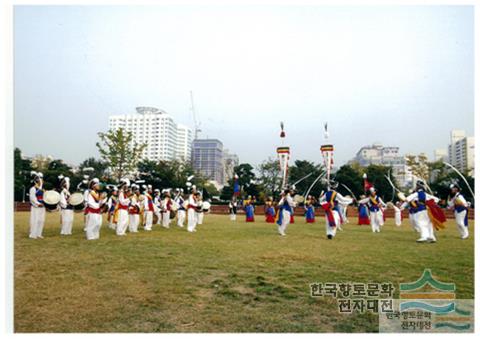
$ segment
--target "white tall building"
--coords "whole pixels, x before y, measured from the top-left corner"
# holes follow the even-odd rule
[[[474,137],[467,137],[465,131],[461,130],[451,130],[451,142],[448,148],[449,162],[459,170],[462,172],[472,176],[474,175],[474,168],[475,164],[474,155]]]
[[[146,159],[155,161],[164,160],[168,161],[177,160],[188,161],[191,157],[191,149],[193,132],[189,127],[175,123],[172,117],[164,111],[153,107],[136,107],[137,114],[115,115],[109,117],[109,128],[114,130],[121,128],[127,131],[132,132],[134,139],[137,143],[146,143],[147,145],[143,155]]]
[[[411,169],[406,164],[405,157],[399,153],[399,147],[385,146],[379,143],[374,143],[374,144],[361,147],[354,158],[348,162],[351,163],[357,163],[361,166],[366,167],[370,165],[376,165],[391,166],[392,170],[392,175],[396,180],[400,187],[406,187],[411,185],[413,178]]]

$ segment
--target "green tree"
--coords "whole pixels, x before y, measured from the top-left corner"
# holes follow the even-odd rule
[[[382,197],[384,201],[388,201],[392,200],[393,190],[385,176],[388,176],[391,167],[387,166],[379,165],[369,165],[366,169],[365,173],[366,173],[368,177],[368,181],[373,184],[373,185],[377,191],[377,194]],[[393,183],[397,188],[398,186],[394,177],[390,176]]]
[[[355,195],[356,198],[359,198],[360,195],[364,193],[363,186],[363,181],[362,174],[349,165],[342,165],[339,169],[335,174],[335,180],[339,182],[338,190],[341,194],[346,195],[351,195],[351,193],[340,184],[346,185]]]
[[[60,159],[55,159],[50,162],[47,169],[43,172],[44,178],[44,185],[45,189],[57,189],[59,186],[59,181],[58,177],[61,175],[72,178],[74,175],[70,166],[66,164]]]
[[[14,201],[23,201],[26,197],[26,191],[27,193],[30,185],[31,185],[30,174],[32,170],[31,161],[22,157],[21,151],[19,148],[15,148],[14,151]]]
[[[127,175],[132,176],[137,168],[137,166],[142,157],[143,152],[147,146],[147,143],[140,144],[135,141],[132,133],[121,128],[114,130],[110,130],[105,133],[98,133],[100,140],[96,145],[101,156],[108,166],[114,179],[118,180]]]
[[[321,165],[317,165],[312,162],[304,160],[295,160],[294,165],[289,168],[289,183],[292,184],[296,182],[311,173],[312,173],[309,177],[296,184],[296,189],[298,193],[302,195],[306,194],[308,190],[314,182],[318,177],[322,171]],[[323,188],[320,180],[318,180],[312,188],[309,194],[318,198]]]
[[[280,169],[278,161],[271,158],[270,157],[258,166],[257,170],[259,174],[257,182],[261,188],[260,191],[265,196],[272,196],[277,197],[281,187],[282,180],[280,176]],[[231,184],[233,188],[233,185],[233,181]],[[233,190],[232,188],[232,194]]]
[[[99,180],[107,181],[108,177],[107,173],[108,165],[105,161],[99,160],[92,157],[90,157],[82,162],[79,166],[80,171],[82,172],[85,168],[91,168],[94,170],[91,172],[89,172],[89,176],[93,178],[95,177],[101,179]]]

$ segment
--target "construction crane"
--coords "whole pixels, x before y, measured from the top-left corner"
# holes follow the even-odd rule
[[[195,108],[194,104],[193,91],[190,91],[191,107],[192,114],[193,118],[194,126],[194,140],[198,138],[198,133],[201,132],[200,125],[200,123],[197,123],[196,116]]]

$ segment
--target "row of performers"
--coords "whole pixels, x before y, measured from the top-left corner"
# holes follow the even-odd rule
[[[196,232],[196,226],[203,223],[204,213],[209,211],[210,206],[208,202],[203,202],[201,193],[193,186],[190,194],[185,198],[183,189],[176,189],[174,197],[172,197],[169,189],[162,192],[158,189],[153,190],[151,185],[143,185],[144,191],[141,195],[139,184],[131,183],[129,179],[122,179],[117,187],[113,187],[110,195],[100,191],[101,185],[98,179],[94,178],[89,183],[83,194],[84,202],[84,230],[88,240],[98,239],[100,235],[100,229],[102,225],[102,213],[107,213],[108,226],[116,231],[117,236],[125,236],[127,231],[133,233],[138,232],[139,225],[143,225],[144,230],[151,231],[154,224],[159,224],[168,229],[172,220],[176,217],[176,226],[183,227],[186,220],[188,232]],[[29,192],[29,198],[31,206],[30,225],[30,232],[29,237],[33,239],[43,238],[42,234],[45,221],[46,204],[44,200],[43,177],[42,173],[35,173],[34,183]],[[59,202],[55,209],[61,211],[61,235],[71,235],[74,219],[74,206],[70,203],[72,195],[70,191],[70,181],[68,177],[61,177],[59,192]],[[52,212],[52,206],[48,209]]]
[[[439,230],[444,227],[445,217],[437,204],[440,199],[427,193],[425,189],[426,185],[422,180],[418,180],[414,191],[407,197],[399,193],[400,201],[395,205],[391,203],[384,203],[373,186],[368,189],[367,195],[362,195],[358,201],[358,225],[371,225],[372,232],[379,233],[385,221],[385,208],[392,208],[395,212],[395,224],[400,227],[402,223],[402,210],[407,209],[409,213],[409,220],[412,227],[421,237],[416,241],[432,243],[437,241],[433,229]],[[336,190],[338,183],[333,181],[321,196],[318,203],[325,212],[327,239],[334,239],[337,229],[342,230],[341,226],[348,222],[346,210],[348,206],[355,200],[348,196],[343,196]],[[294,222],[293,214],[297,203],[293,197],[294,191],[286,188],[282,195],[276,207],[271,197],[265,201],[265,222],[278,224],[278,234],[284,236],[288,225]],[[465,239],[469,237],[468,226],[468,210],[470,206],[460,191],[460,187],[456,184],[451,184],[447,204],[448,208],[454,210],[455,220],[461,239]],[[312,196],[308,196],[304,203],[305,217],[307,223],[315,223],[315,206],[317,202]],[[244,209],[247,222],[253,222],[255,209],[254,201],[249,197],[239,205]],[[237,208],[239,204],[234,196],[229,204],[230,216],[232,221],[236,220]]]

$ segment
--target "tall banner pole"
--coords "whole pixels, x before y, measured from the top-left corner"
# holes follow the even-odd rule
[[[286,135],[285,131],[284,130],[284,124],[282,121],[280,124],[281,130],[280,137],[282,141],[282,146],[278,147],[277,148],[277,152],[279,160],[280,170],[282,174],[282,187],[281,185],[282,190],[286,188],[288,183],[288,164],[290,157],[290,149],[288,146],[284,146],[284,139]]]
[[[320,149],[324,162],[324,163],[326,170],[326,179],[329,186],[330,180],[331,171],[333,164],[333,153],[334,149],[333,144],[329,144],[329,139],[328,126],[326,122],[324,125],[324,134],[325,144],[322,145]]]

